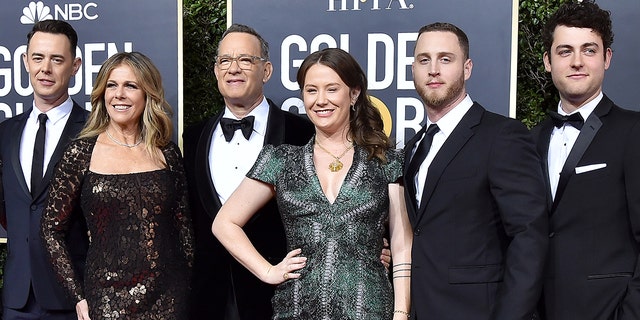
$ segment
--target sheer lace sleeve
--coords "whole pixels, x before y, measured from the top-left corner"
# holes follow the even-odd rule
[[[96,139],[92,140],[77,140],[70,143],[55,171],[51,184],[47,205],[43,214],[41,228],[44,243],[55,273],[59,281],[66,289],[69,295],[76,301],[82,300],[84,296],[79,275],[75,274],[65,240],[74,210],[79,204],[81,188],[84,177],[88,169],[92,150]]]
[[[194,251],[194,239],[190,211],[188,205],[188,197],[186,179],[181,155],[178,148],[174,143],[170,143],[166,148],[164,152],[168,167],[175,175],[176,191],[179,193],[175,196],[178,201],[176,208],[176,212],[175,217],[180,237],[180,241],[187,260],[190,267],[193,267]]]

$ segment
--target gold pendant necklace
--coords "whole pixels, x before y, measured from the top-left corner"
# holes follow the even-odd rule
[[[336,172],[342,169],[343,168],[343,164],[340,160],[349,150],[353,148],[354,145],[352,144],[344,150],[340,156],[336,156],[332,153],[326,149],[315,139],[315,142],[318,147],[325,152],[334,158],[334,161],[329,164],[329,170],[332,172]]]

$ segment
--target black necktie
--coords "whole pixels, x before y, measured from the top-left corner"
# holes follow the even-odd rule
[[[433,136],[439,131],[439,127],[434,123],[427,128],[424,136],[411,159],[407,171],[406,176],[411,182],[409,188],[411,195],[415,196],[415,184],[413,183],[413,179],[418,171],[419,167],[425,159],[428,153],[431,146],[433,140]]]
[[[557,128],[561,128],[563,125],[568,124],[579,130],[581,130],[584,123],[584,120],[579,112],[569,115],[562,115],[558,113],[553,111],[549,111],[549,115],[552,120],[554,124]]]
[[[31,169],[31,194],[34,199],[37,195],[36,193],[41,183],[43,175],[44,159],[45,138],[46,134],[46,126],[47,116],[44,112],[38,115],[39,127],[37,132],[34,147],[32,164]]]
[[[254,121],[254,116],[247,116],[240,120],[225,118],[220,119],[220,122],[223,133],[227,142],[231,141],[236,130],[240,129],[245,137],[248,141],[252,133]]]

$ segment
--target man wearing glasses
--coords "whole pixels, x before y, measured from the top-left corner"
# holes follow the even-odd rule
[[[225,107],[223,111],[202,123],[187,129],[184,134],[184,155],[196,241],[195,261],[193,270],[191,319],[252,319],[270,319],[272,314],[271,301],[273,287],[262,282],[234,260],[211,233],[212,222],[219,209],[237,187],[253,164],[264,144],[285,144],[304,145],[313,135],[313,127],[306,119],[284,111],[264,96],[263,87],[272,75],[273,67],[269,59],[268,44],[255,30],[247,26],[234,24],[223,35],[218,47],[215,70],[219,90],[224,99]],[[286,254],[286,241],[276,202],[272,200],[245,225],[245,231],[260,253],[276,265]]]

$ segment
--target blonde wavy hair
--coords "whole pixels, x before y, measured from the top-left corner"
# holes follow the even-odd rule
[[[122,65],[128,65],[135,75],[138,84],[145,94],[145,108],[140,120],[141,133],[144,141],[145,149],[154,160],[165,165],[164,158],[159,150],[168,144],[171,138],[173,128],[171,119],[172,109],[165,98],[160,72],[148,57],[139,52],[122,52],[112,56],[103,63],[98,73],[91,95],[92,110],[86,123],[77,139],[95,137],[106,131],[110,120],[104,98],[108,78],[111,72],[116,68]]]

